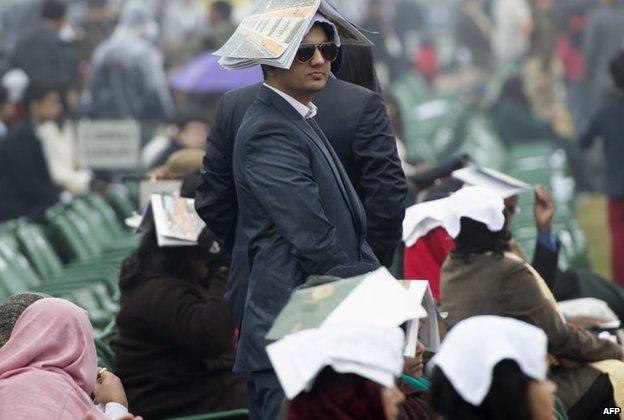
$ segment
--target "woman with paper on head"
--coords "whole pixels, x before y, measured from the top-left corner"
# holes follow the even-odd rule
[[[289,335],[267,347],[267,352],[288,400],[286,419],[291,420],[314,420],[328,418],[339,420],[356,419],[363,420],[397,420],[400,404],[405,396],[395,387],[395,380],[400,375],[403,364],[402,353],[404,345],[404,335],[400,327],[378,326],[369,325],[352,328],[329,327],[306,330]]]
[[[441,310],[449,313],[446,322],[450,328],[467,318],[479,315],[508,316],[524,320],[544,330],[548,339],[548,345],[552,358],[551,378],[559,387],[558,393],[571,418],[586,419],[603,406],[616,406],[614,400],[622,403],[624,388],[622,384],[624,366],[621,362],[624,354],[620,346],[609,341],[599,339],[596,335],[568,323],[557,309],[555,300],[544,280],[529,264],[509,251],[503,199],[490,191],[479,187],[464,188],[451,197],[461,203],[479,200],[480,206],[469,213],[465,213],[455,221],[457,229],[448,232],[455,238],[456,246],[442,267],[442,297]]]
[[[461,322],[448,334],[440,350],[431,361],[429,370],[432,375],[431,402],[434,408],[440,412],[445,420],[550,420],[561,417],[555,415],[554,394],[557,388],[547,377],[547,337],[540,329],[513,319],[493,316],[477,316]]]

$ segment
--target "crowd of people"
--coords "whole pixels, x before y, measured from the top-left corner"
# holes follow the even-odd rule
[[[100,190],[124,177],[181,182],[173,194],[190,200],[205,225],[194,246],[162,246],[153,210],[146,201],[135,203],[142,220],[136,232],[138,245],[118,268],[114,338],[109,342],[116,363],[108,369],[99,367],[93,329],[85,309],[44,292],[19,293],[0,303],[0,419],[164,419],[213,413],[262,420],[363,419],[591,419],[617,415],[624,404],[624,351],[619,321],[624,318],[624,173],[617,160],[624,151],[624,4],[617,0],[451,0],[432,4],[415,0],[335,1],[336,9],[358,26],[373,45],[352,45],[340,24],[317,10],[287,66],[261,64],[261,80],[224,92],[180,91],[172,87],[170,75],[198,55],[219,50],[237,29],[237,21],[249,11],[252,2],[184,0],[20,0],[0,8],[0,222],[23,218],[45,225],[51,207]],[[471,111],[485,114],[506,148],[546,139],[565,154],[578,193],[599,190],[607,196],[613,279],[559,264],[561,245],[554,224],[558,205],[546,186],[525,184],[462,156],[448,164],[414,158],[405,124],[418,114],[396,98],[395,82],[422,79],[422,88],[442,95],[457,90],[469,98]],[[398,278],[425,281],[435,304],[420,321],[414,348],[408,317],[389,325],[382,313],[375,324],[361,313],[339,322],[310,328],[305,319],[278,341],[266,338],[297,291],[312,290],[301,312],[314,313],[318,303],[330,312],[341,280],[373,276],[386,266]],[[91,168],[79,159],[78,123],[85,120],[135,120],[140,130],[137,167],[125,172]],[[528,259],[510,230],[525,197],[532,196],[535,253]],[[434,316],[441,342],[434,346],[423,323]],[[604,149],[597,164],[583,152],[600,139]],[[586,311],[568,313],[560,303],[575,299]],[[459,176],[458,168],[483,170],[479,179]],[[602,302],[607,312],[585,302]]]

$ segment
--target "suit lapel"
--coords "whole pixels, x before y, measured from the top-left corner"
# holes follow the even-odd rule
[[[363,210],[349,179],[339,159],[331,147],[321,130],[318,128],[319,133],[283,98],[264,85],[259,92],[258,99],[268,105],[273,107],[294,123],[299,129],[311,139],[316,148],[320,150],[330,166],[337,183],[354,221],[361,234],[366,230],[366,221]]]

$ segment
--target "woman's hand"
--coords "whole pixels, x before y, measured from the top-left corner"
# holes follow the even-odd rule
[[[119,378],[112,373],[104,369],[102,369],[98,375],[98,379],[93,393],[97,401],[102,404],[113,402],[120,404],[128,408],[128,404],[124,388]]]

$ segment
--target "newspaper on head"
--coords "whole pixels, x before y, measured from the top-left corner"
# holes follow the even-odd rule
[[[259,64],[263,64],[286,69],[290,68],[299,47],[317,11],[335,25],[342,44],[373,45],[353,24],[348,21],[330,4],[325,0],[258,0],[251,14],[243,19],[234,33],[226,43],[218,50],[214,54],[221,57],[219,63],[225,68],[233,70],[251,67]]]
[[[198,244],[197,241],[205,225],[196,212],[194,208],[194,200],[186,198],[179,197],[174,194],[160,193],[162,194],[152,194],[150,204],[147,213],[151,211],[156,230],[158,243],[158,247],[181,246],[194,246]]]

